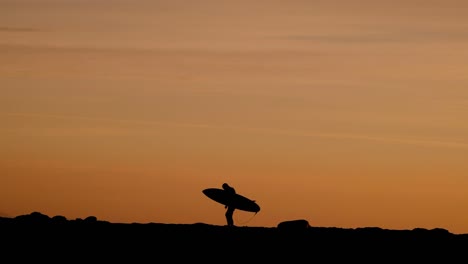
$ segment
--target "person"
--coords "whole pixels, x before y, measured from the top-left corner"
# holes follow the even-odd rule
[[[225,215],[227,223],[227,226],[234,226],[233,216],[234,210],[235,212],[235,207],[226,205],[225,208],[226,210],[227,208]],[[236,194],[236,192],[234,188],[230,186],[226,183],[223,183],[222,188],[227,192],[231,194]]]

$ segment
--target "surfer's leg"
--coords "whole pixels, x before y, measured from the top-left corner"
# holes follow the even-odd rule
[[[233,215],[234,209],[233,209],[230,207],[229,206],[225,214],[227,222],[228,227],[229,226],[233,226],[234,224],[233,219]]]

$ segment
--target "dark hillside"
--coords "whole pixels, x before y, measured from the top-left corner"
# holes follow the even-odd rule
[[[199,261],[217,263],[229,260],[246,261],[261,261],[316,262],[340,260],[376,261],[374,263],[388,260],[406,262],[406,261],[439,260],[446,263],[456,259],[463,260],[468,249],[468,235],[455,235],[443,229],[388,230],[374,227],[351,229],[305,226],[301,225],[279,225],[275,228],[255,227],[236,227],[218,226],[201,223],[192,224],[136,223],[131,224],[113,223],[99,220],[92,216],[82,219],[69,220],[62,216],[50,217],[37,212],[11,218],[0,218],[0,229],[3,245],[3,258],[21,260],[54,260],[117,261],[130,260],[136,262]]]

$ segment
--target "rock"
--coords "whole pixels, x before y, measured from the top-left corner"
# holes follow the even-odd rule
[[[309,223],[307,220],[303,219],[299,219],[295,220],[285,221],[279,223],[277,227],[278,229],[285,230],[290,230],[295,231],[300,230],[304,230],[310,227]]]
[[[87,217],[83,220],[87,223],[96,223],[97,221],[97,217],[93,216],[89,216]]]

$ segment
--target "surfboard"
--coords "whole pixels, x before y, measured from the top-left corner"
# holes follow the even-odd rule
[[[207,188],[202,191],[207,197],[215,201],[224,205],[232,206],[237,209],[250,212],[254,212],[256,213],[260,211],[260,207],[255,201],[248,198],[239,194],[234,194],[224,191],[226,190],[215,188]]]

